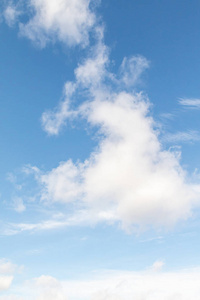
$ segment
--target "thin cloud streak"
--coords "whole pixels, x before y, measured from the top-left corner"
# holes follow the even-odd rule
[[[191,142],[195,142],[200,141],[200,133],[197,131],[192,130],[184,132],[169,133],[164,136],[162,140],[166,142],[180,143],[181,142],[186,143]]]
[[[59,220],[55,220],[54,216],[50,219],[41,221],[37,223],[7,223],[1,231],[1,235],[5,236],[9,236],[19,234],[25,232],[31,232],[42,231],[63,229],[69,227],[89,226],[93,226],[98,223],[105,222],[112,224],[117,221],[117,216],[111,211],[103,212],[105,211],[101,211],[95,212],[97,211],[90,212],[92,211],[86,210],[77,211],[73,214],[68,216],[63,214],[62,218]]]
[[[185,107],[185,108],[192,109],[200,109],[200,99],[196,98],[182,98],[180,99],[179,100],[179,104]]]

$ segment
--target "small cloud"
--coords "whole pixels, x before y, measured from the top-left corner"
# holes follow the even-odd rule
[[[12,183],[16,190],[21,190],[22,189],[22,185],[18,184],[17,182],[17,178],[14,174],[9,172],[6,177],[7,180],[11,183]]]
[[[7,290],[10,286],[13,280],[13,276],[0,276],[0,291],[5,290]]]
[[[84,241],[88,240],[89,237],[88,236],[84,236],[79,240]]]
[[[150,269],[155,272],[161,271],[163,267],[165,264],[163,261],[159,260],[158,260],[154,262]]]
[[[16,265],[13,264],[9,261],[5,259],[0,259],[0,273],[1,275],[10,274],[14,273],[14,272],[16,269]]]
[[[18,19],[18,18],[21,13],[15,6],[11,5],[7,6],[7,7],[4,12],[4,17],[6,22],[9,27],[10,27],[14,26]]]
[[[13,202],[14,210],[19,213],[24,212],[26,210],[26,206],[24,204],[22,199],[18,197],[15,197],[13,200]]]
[[[9,172],[7,175],[7,177],[6,177],[9,182],[14,183],[16,182],[16,176],[12,173]]]
[[[85,46],[89,43],[89,33],[92,29],[96,21],[95,14],[91,11],[90,6],[91,1],[79,0],[68,1],[66,0],[41,0],[39,1],[28,1],[33,14],[27,23],[20,23],[20,34],[28,38],[41,47],[45,47],[47,43],[52,42],[59,41],[64,43],[70,46],[80,45]]]
[[[17,271],[19,273],[22,271],[23,267],[22,265],[21,267],[14,264],[8,260],[4,258],[2,259],[0,259],[0,291],[3,291],[9,289],[11,285],[14,278],[13,274]]]
[[[22,168],[22,172],[27,175],[34,174],[36,174],[40,172],[40,171],[37,167],[28,165],[27,165]]]
[[[34,255],[38,255],[42,253],[42,250],[40,249],[33,249],[29,251],[28,250],[27,255],[32,255],[30,256]]]
[[[196,98],[180,98],[179,100],[179,104],[187,108],[192,109],[200,109],[200,99]]]
[[[163,236],[156,236],[158,237],[154,237],[142,240],[139,242],[143,243],[156,241],[160,241],[159,242],[163,240]]]
[[[172,113],[162,113],[161,115],[160,113],[160,118],[168,120],[172,120],[174,118],[174,114]]]
[[[120,69],[121,77],[122,80],[126,86],[133,86],[140,80],[142,72],[143,73],[148,67],[149,69],[149,62],[145,57],[141,56],[132,56],[131,58],[127,58],[127,57],[124,58]]]

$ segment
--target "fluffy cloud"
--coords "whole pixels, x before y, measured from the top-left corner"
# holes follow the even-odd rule
[[[181,219],[187,219],[191,214],[191,209],[196,203],[199,188],[187,183],[187,175],[180,165],[180,153],[170,150],[164,150],[159,140],[159,133],[155,129],[155,123],[149,112],[150,103],[147,97],[141,93],[137,93],[133,90],[142,73],[150,65],[145,58],[138,56],[124,59],[117,75],[111,73],[108,68],[109,64],[108,51],[102,40],[104,31],[100,30],[97,45],[92,49],[92,53],[75,71],[75,81],[67,83],[65,87],[66,98],[55,111],[44,113],[42,119],[43,128],[50,134],[58,134],[61,128],[69,118],[84,118],[90,126],[98,129],[99,143],[88,159],[83,162],[74,163],[70,160],[60,163],[58,167],[44,174],[40,173],[37,177],[42,187],[42,199],[47,201],[67,203],[77,203],[92,216],[97,216],[96,220],[119,221],[125,229],[134,226],[138,226],[142,228],[148,226],[171,226]],[[79,94],[86,95],[87,99],[74,109],[71,108],[71,101],[77,98]]]
[[[134,224],[143,226],[151,224],[158,226],[168,226],[172,225],[181,218],[185,219],[190,216],[190,211],[196,196],[192,186],[186,183],[186,175],[180,165],[178,155],[172,151],[163,150],[154,127],[153,119],[148,115],[149,105],[142,94],[131,94],[123,91],[117,94],[111,94],[108,101],[106,95],[99,95],[91,102],[84,103],[79,109],[81,115],[85,117],[92,126],[98,127],[101,137],[98,147],[84,163],[73,164],[71,161],[63,162],[56,168],[39,178],[44,187],[42,198],[65,203],[79,199],[89,208],[103,212],[109,212],[122,222],[123,226]]]
[[[7,290],[10,286],[13,280],[13,276],[0,276],[0,291],[5,290]]]
[[[29,20],[26,24],[20,24],[20,30],[21,34],[27,37],[38,44],[43,47],[49,42],[56,41],[60,41],[70,46],[81,44],[83,46],[87,45],[89,40],[89,36],[88,35],[95,22],[95,16],[92,12],[90,8],[90,0],[50,0],[29,0],[28,4],[30,7],[32,12],[31,16]]]
[[[109,64],[108,52],[109,52],[107,47],[106,47],[102,41],[103,35],[103,28],[98,28],[96,29],[97,33],[97,36],[98,42],[96,46],[92,48],[92,55],[85,59],[83,63],[79,65],[75,72],[76,81],[76,85],[85,87],[90,89],[90,93],[94,88],[100,87],[99,86],[106,77],[113,76],[107,71],[106,67],[108,63]]]
[[[10,288],[12,282],[14,277],[13,277],[12,273],[13,274],[16,268],[16,266],[9,261],[5,259],[1,259],[0,262],[0,291],[6,290]]]
[[[64,89],[64,99],[54,111],[48,111],[43,113],[42,118],[42,126],[47,133],[51,135],[57,135],[66,123],[66,120],[76,118],[78,115],[85,114],[83,108],[77,109],[71,109],[71,105],[75,100],[79,94],[89,97],[85,100],[97,98],[97,96],[103,98],[108,98],[112,99],[115,91],[110,94],[111,86],[117,91],[120,89],[134,87],[141,78],[141,74],[149,67],[149,62],[143,56],[133,56],[129,58],[124,58],[119,70],[118,74],[114,74],[109,71],[109,66],[110,62],[109,57],[109,50],[103,42],[103,28],[99,26],[96,30],[97,43],[91,50],[91,54],[74,70],[75,78],[75,82],[66,82]]]
[[[75,201],[78,197],[81,191],[81,187],[78,182],[78,177],[79,179],[80,175],[79,173],[80,171],[70,160],[65,163],[61,163],[58,167],[47,174],[42,176],[41,179],[42,184],[44,184],[46,188],[46,193],[44,193],[43,192],[42,199],[56,201],[63,202],[65,203]]]
[[[0,262],[0,274],[10,274],[14,273],[15,269],[16,269],[16,265],[15,265],[9,261],[5,259],[1,259]]]
[[[144,70],[150,66],[147,59],[141,56],[133,56],[129,58],[124,58],[117,74],[113,74],[109,69],[109,50],[103,42],[104,31],[102,26],[97,26],[94,14],[90,11],[90,0],[29,0],[34,14],[26,24],[20,24],[21,33],[44,46],[51,40],[58,40],[69,45],[82,44],[87,44],[89,31],[95,26],[96,45],[90,48],[88,57],[75,69],[75,82],[67,82],[64,91],[64,99],[55,110],[45,112],[42,116],[42,125],[47,134],[58,134],[69,119],[81,118],[86,120],[89,125],[97,129],[99,136],[99,142],[97,146],[85,161],[75,163],[70,160],[61,162],[58,167],[45,173],[37,172],[37,178],[42,187],[41,199],[45,201],[67,203],[73,203],[90,218],[97,216],[96,220],[119,221],[124,228],[153,226],[158,227],[171,226],[181,219],[187,219],[191,214],[191,209],[196,204],[200,187],[187,183],[187,175],[180,163],[180,154],[169,150],[164,150],[159,140],[159,135],[155,128],[155,123],[149,112],[150,103],[147,97],[142,93],[136,93],[135,88]],[[179,100],[182,105],[197,105],[198,101],[187,100]],[[23,228],[37,228],[35,224],[21,224]],[[60,223],[50,222],[51,226],[69,223],[65,221]],[[77,107],[76,100],[82,98],[82,103]],[[42,222],[42,227],[49,223]]]
[[[37,287],[41,290],[39,297],[37,297],[37,300],[68,300],[68,296],[67,298],[66,295],[63,291],[62,289],[62,285],[59,281],[54,278],[50,276],[42,276],[34,280]]]

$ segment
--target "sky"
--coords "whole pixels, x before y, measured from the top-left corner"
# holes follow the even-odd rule
[[[200,1],[156,0],[100,0],[2,0],[0,6],[0,130],[1,134],[0,203],[0,300],[181,300],[198,299],[200,292],[199,282],[200,274],[200,208],[200,162],[199,158],[200,138],[200,94],[199,89],[200,67]]]

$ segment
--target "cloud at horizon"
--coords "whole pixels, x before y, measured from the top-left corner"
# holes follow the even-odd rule
[[[62,300],[70,299],[81,300],[130,300],[134,299],[138,300],[142,299],[147,300],[156,299],[154,300],[164,299],[175,300],[179,299],[184,300],[189,300],[198,297],[199,293],[199,285],[198,278],[200,273],[198,268],[167,272],[162,270],[161,268],[157,269],[154,268],[155,264],[161,264],[161,262],[157,261],[148,269],[141,271],[136,271],[110,270],[96,271],[92,277],[87,275],[84,279],[70,280],[59,280],[54,277],[47,275],[42,275],[38,277],[30,279],[23,284],[24,288],[23,293],[18,293],[15,295],[0,296],[0,300],[14,300],[18,299],[23,300],[27,299],[27,297],[31,300],[55,300],[53,299]]]

